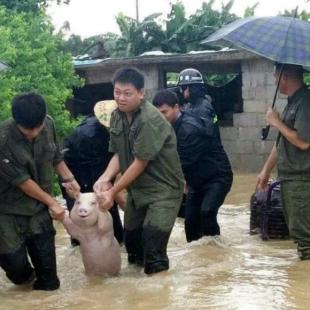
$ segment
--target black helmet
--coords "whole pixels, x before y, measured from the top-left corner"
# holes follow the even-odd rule
[[[194,84],[204,84],[203,78],[201,73],[197,70],[193,68],[187,68],[180,72],[178,79],[178,83],[177,84],[178,86]]]

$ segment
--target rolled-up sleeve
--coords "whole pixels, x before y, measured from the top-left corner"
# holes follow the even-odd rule
[[[298,133],[298,136],[303,140],[308,143],[310,143],[310,128],[309,124],[310,116],[310,102],[307,103],[309,104],[302,104],[297,111],[294,126]]]

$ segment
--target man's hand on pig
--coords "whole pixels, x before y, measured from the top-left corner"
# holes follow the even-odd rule
[[[62,183],[62,185],[66,190],[67,193],[71,198],[76,199],[80,192],[80,187],[76,180],[75,179],[71,180],[73,181],[67,182]]]
[[[98,198],[99,204],[99,208],[103,210],[107,210],[111,208],[113,206],[114,202],[114,198],[115,194],[113,190],[113,187],[110,188],[110,189],[96,194]]]

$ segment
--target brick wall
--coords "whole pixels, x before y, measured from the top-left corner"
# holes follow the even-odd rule
[[[259,172],[263,165],[275,141],[276,133],[272,128],[266,141],[261,141],[261,130],[265,125],[265,114],[267,107],[271,105],[276,87],[273,75],[273,62],[263,59],[257,59],[249,61],[243,61],[241,66],[242,72],[242,81],[243,113],[234,114],[234,127],[222,127],[221,132],[222,140],[224,147],[227,152],[235,171],[250,172]],[[276,106],[280,112],[286,103],[286,99],[283,95],[279,95],[276,102]]]

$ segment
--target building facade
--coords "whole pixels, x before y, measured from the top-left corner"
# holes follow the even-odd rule
[[[264,117],[267,108],[272,102],[276,88],[273,75],[273,63],[266,59],[244,51],[229,50],[213,52],[200,52],[176,55],[150,55],[131,58],[76,61],[75,68],[78,74],[85,79],[85,86],[88,90],[86,98],[82,99],[83,90],[75,90],[76,102],[80,101],[82,105],[93,106],[97,100],[112,99],[112,89],[111,80],[114,73],[118,68],[125,66],[134,66],[141,70],[146,78],[146,95],[150,100],[153,94],[159,89],[167,87],[167,74],[179,72],[185,68],[192,67],[197,69],[204,74],[214,74],[221,75],[234,74],[239,76],[241,82],[234,86],[234,92],[241,94],[233,98],[241,98],[241,102],[232,102],[231,121],[221,126],[221,133],[223,144],[229,156],[234,170],[242,172],[258,172],[269,153],[275,140],[276,132],[271,130],[267,140],[261,142],[261,129],[266,125]],[[281,111],[286,103],[286,98],[280,95],[277,99],[276,107]],[[228,103],[231,95],[228,91],[226,99]]]

